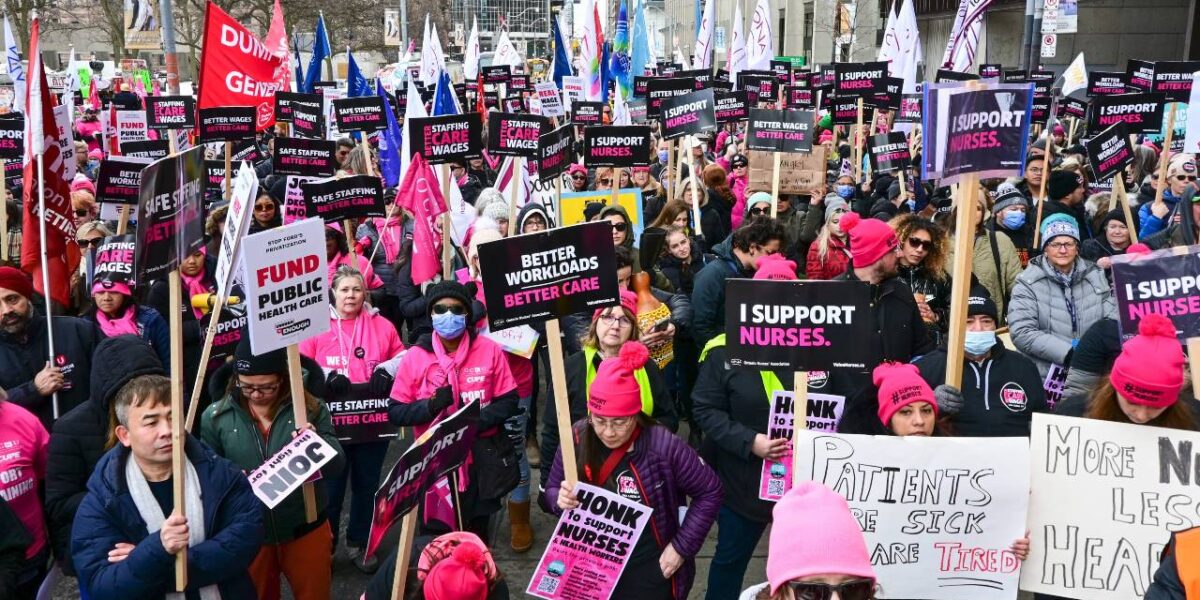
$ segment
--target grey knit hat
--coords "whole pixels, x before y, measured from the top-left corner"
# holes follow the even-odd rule
[[[825,209],[824,213],[825,217],[825,222],[829,222],[832,218],[835,212],[839,209],[845,211],[849,211],[849,206],[846,201],[836,194],[830,193],[825,197]]]

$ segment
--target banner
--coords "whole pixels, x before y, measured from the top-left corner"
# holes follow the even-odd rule
[[[1134,59],[1128,59],[1125,75],[1125,81],[1126,91],[1131,92],[1141,91],[1142,92],[1150,92],[1153,88],[1155,63]]]
[[[607,105],[602,102],[577,101],[572,103],[571,112],[571,124],[581,126],[601,125],[603,121],[603,108]]]
[[[122,283],[129,285],[131,289],[135,284],[134,272],[136,245],[136,237],[133,233],[125,235],[104,237],[97,249],[95,256],[95,267],[93,272],[92,281],[111,284]],[[89,292],[92,285],[88,285]]]
[[[24,158],[24,118],[11,118],[6,116],[6,118],[0,118],[0,160],[19,160]]]
[[[387,412],[390,399],[387,395],[378,396],[370,393],[369,384],[352,384],[347,394],[326,399],[325,402],[330,413],[337,438],[342,444],[352,444],[379,441],[397,437],[398,429],[388,422]]]
[[[1095,181],[1104,181],[1118,174],[1123,174],[1124,168],[1134,161],[1134,150],[1129,140],[1129,136],[1123,123],[1119,122],[1084,142],[1089,160],[1088,162]]]
[[[119,156],[108,156],[101,160],[99,165],[96,186],[96,202],[101,203],[126,204],[130,205],[137,204],[139,199],[139,189],[142,176],[142,170],[152,161],[141,158],[134,158]]]
[[[255,119],[253,107],[235,106],[228,107],[208,108],[199,108],[199,143],[227,141],[238,141],[255,138]]]
[[[924,179],[939,178],[946,184],[957,182],[963,175],[974,174],[981,178],[1007,177],[1017,175],[1023,171],[1025,148],[1031,121],[1030,109],[1033,99],[1029,86],[1020,84],[993,84],[979,91],[935,85],[925,87],[923,131],[925,135]]]
[[[295,135],[315,139],[325,139],[326,131],[323,108],[323,102],[320,95],[314,94],[303,94],[302,97],[294,97],[289,100],[288,105],[291,113],[292,131]]]
[[[539,154],[539,138],[552,130],[549,117],[496,112],[490,112],[488,118],[488,150],[490,154],[504,156],[519,156],[535,160]]]
[[[562,513],[525,593],[548,600],[608,600],[649,521],[652,509],[636,501],[598,487],[579,482],[575,488],[580,507]],[[630,489],[626,493],[642,497],[632,476],[622,475],[621,487]]]
[[[1193,85],[1193,74],[1200,69],[1200,61],[1159,61],[1154,63],[1152,92],[1163,94],[1167,101],[1188,103]]]
[[[148,96],[144,98],[147,125],[150,130],[193,129],[196,125],[196,119],[195,100],[190,96]]]
[[[339,131],[344,133],[361,131],[372,132],[386,129],[387,122],[384,103],[382,98],[376,95],[346,98],[333,100],[334,114],[336,125]]]
[[[813,112],[804,110],[775,110],[750,108],[746,139],[746,149],[773,152],[796,153],[809,152],[812,147]]]
[[[495,331],[522,324],[533,323],[616,304],[619,300],[611,223],[594,222],[515,236],[484,244],[480,249],[479,257],[490,327]]]
[[[1189,338],[1200,336],[1200,246],[1166,248],[1146,255],[1114,255],[1112,264],[1114,289],[1122,340],[1135,336],[1141,319],[1150,314],[1158,314],[1168,317],[1176,327],[1181,343]]]
[[[1014,600],[1023,563],[1009,550],[1014,541],[1024,536],[1026,509],[1031,486],[1029,440],[1022,438],[975,438],[843,435],[801,431],[795,450],[799,457],[796,479],[820,482],[845,497],[862,528],[875,575],[888,598],[922,598],[934,600]],[[1052,497],[1061,508],[1078,510],[1079,502],[1064,502],[1062,498],[1100,498],[1074,490]],[[1032,556],[1023,571],[1031,571]],[[1033,483],[1035,497],[1039,484]]]
[[[324,228],[321,219],[310,219],[249,235],[242,240],[241,249],[245,271],[243,277],[249,319],[247,328],[253,354],[259,355],[294,344],[329,330],[329,313],[326,281],[328,277]]]
[[[764,281],[729,279],[726,284],[725,316],[729,361],[733,367],[818,371],[834,368],[873,368],[877,357],[869,357],[861,341],[872,337],[874,329],[869,287],[860,282]]]
[[[550,180],[561,175],[576,159],[574,143],[574,132],[572,126],[566,125],[551,132],[541,135],[538,140],[539,150],[537,168],[537,175],[540,181]]]
[[[688,135],[696,135],[716,131],[717,125],[714,94],[713,90],[709,89],[664,99],[660,106],[660,117],[662,136],[666,139],[673,139]]]
[[[202,111],[208,108],[251,106],[252,129],[263,130],[274,123],[274,94],[281,89],[281,84],[290,68],[290,57],[277,55],[254,35],[214,3],[210,1],[207,5],[200,67],[198,108]]]
[[[1021,571],[1021,589],[1081,600],[1129,600],[1145,596],[1170,533],[1198,526],[1194,448],[1200,447],[1200,435],[1195,432],[1035,413],[1032,420],[1029,513],[1031,551]],[[1088,499],[1082,502],[1067,501],[1063,498]]]
[[[777,460],[764,459],[760,475],[759,499],[772,502],[778,502],[793,485],[794,474],[792,470],[793,458],[789,443],[789,448],[784,455]],[[811,431],[835,433],[845,408],[845,396],[817,394],[809,392],[807,396],[806,417],[806,429]],[[768,424],[768,437],[773,440],[779,439],[792,440],[794,423],[794,392],[779,390],[774,392],[771,401],[771,411]],[[808,378],[813,379],[813,373]]]
[[[1129,134],[1156,132],[1161,131],[1164,114],[1165,98],[1162,94],[1148,93],[1134,93],[1111,96],[1094,97],[1088,119],[1088,132],[1099,132],[1119,122],[1125,122]]]
[[[162,139],[157,140],[143,140],[121,143],[119,147],[121,154],[128,157],[152,161],[167,157],[170,153],[169,141]]]
[[[482,138],[482,123],[480,117],[476,112],[462,115],[449,115],[412,119],[411,127],[406,121],[406,126],[411,142],[411,151],[415,154],[420,154],[431,164],[441,164],[453,161],[464,161],[471,158],[478,158],[483,147]]]
[[[159,0],[139,0],[125,3],[124,18],[124,45],[127,50],[161,50],[161,41]]]
[[[589,203],[598,203],[607,206],[612,204],[612,195],[610,190],[594,190],[581,192],[563,192],[558,207],[559,224],[565,226],[588,222],[583,211]],[[643,202],[642,190],[635,188],[623,188],[618,191],[617,204],[624,208],[630,218],[632,231],[636,244],[646,225]]]
[[[453,414],[435,423],[426,433],[422,442],[410,446],[401,456],[381,484],[374,497],[374,509],[365,556],[369,557],[374,555],[389,528],[405,514],[416,507],[426,491],[440,478],[463,463],[467,458],[475,440],[480,412],[479,401],[473,401]]]
[[[369,175],[352,175],[339,178],[331,178],[308,183],[302,185],[306,217],[319,217],[326,223],[340,223],[345,220],[369,217],[386,217],[387,211],[383,196],[383,186],[380,177]]]
[[[834,63],[835,78],[834,87],[834,94],[843,97],[860,97],[865,99],[886,92],[882,82],[889,74],[887,61],[851,63]]]
[[[718,124],[722,124],[746,121],[749,115],[749,102],[746,92],[742,91],[723,93],[716,93],[714,99],[714,112]]]
[[[588,168],[603,167],[613,167],[626,168],[649,165],[652,148],[652,138],[649,126],[633,125],[629,126],[598,126],[584,128],[584,163]]]
[[[1126,92],[1125,73],[1118,71],[1091,71],[1089,74],[1088,85],[1086,94],[1089,98],[1091,97],[1122,94]]]
[[[274,153],[272,157],[273,173],[277,175],[299,175],[325,177],[331,177],[336,173],[338,166],[335,156],[336,142],[317,139],[275,137]]]
[[[142,172],[139,190],[137,240],[136,281],[146,282],[165,278],[178,267],[181,260],[200,249],[204,241],[203,201],[207,176],[204,165],[204,148],[198,147],[184,153],[159,160],[145,167]]]
[[[888,172],[907,169],[910,165],[911,157],[906,135],[899,132],[891,133],[873,136],[869,139],[869,154],[872,171],[877,173]]]
[[[254,493],[268,509],[273,509],[308,480],[318,473],[320,468],[335,458],[338,452],[315,431],[305,429],[259,467],[249,474],[249,482]]]

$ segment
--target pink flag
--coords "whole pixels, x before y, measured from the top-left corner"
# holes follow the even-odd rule
[[[275,74],[275,81],[280,85],[279,90],[286,91],[291,91],[291,62],[288,45],[288,40],[282,8],[279,0],[275,0],[273,10],[272,17],[267,35],[263,43],[272,54],[283,59]]]
[[[98,94],[98,84],[94,78],[91,82],[88,102],[96,111],[100,111],[102,108],[102,103]]]
[[[416,153],[399,187],[396,202],[414,216],[413,247],[411,261],[413,282],[418,285],[431,279],[440,272],[440,260],[442,235],[439,217],[448,211],[446,202],[441,193],[438,181],[431,168],[420,154]]]

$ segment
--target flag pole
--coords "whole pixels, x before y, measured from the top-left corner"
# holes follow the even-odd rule
[[[46,215],[44,184],[44,153],[38,153],[37,158],[39,229],[39,236],[41,259],[41,274],[43,293],[45,304],[45,314],[47,330],[48,362],[53,366],[55,357],[50,286],[48,267],[47,231],[45,213]],[[52,415],[54,420],[58,419],[60,415],[57,391],[52,396]]]

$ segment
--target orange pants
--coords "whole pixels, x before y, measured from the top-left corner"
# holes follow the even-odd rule
[[[299,538],[280,544],[264,544],[248,569],[259,600],[279,600],[281,596],[280,575],[286,577],[296,600],[329,600],[331,591],[332,547],[332,531],[327,521],[320,527]]]

